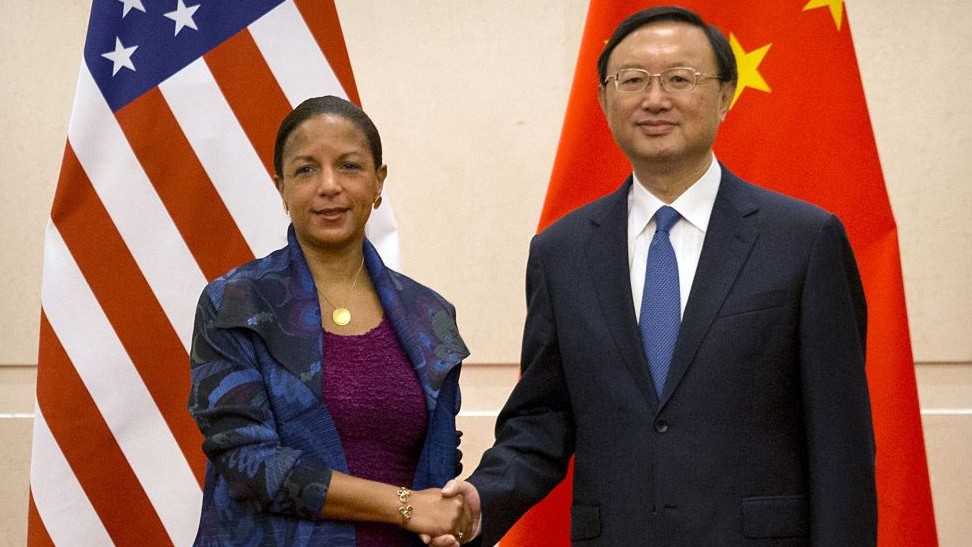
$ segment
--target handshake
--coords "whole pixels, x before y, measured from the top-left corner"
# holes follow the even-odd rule
[[[457,479],[452,479],[441,489],[428,489],[413,493],[404,488],[399,490],[400,512],[405,521],[404,527],[418,534],[423,542],[434,547],[455,547],[473,540],[480,531],[481,511],[479,495],[475,487],[470,483]]]

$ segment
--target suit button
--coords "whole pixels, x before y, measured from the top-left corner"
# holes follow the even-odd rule
[[[654,427],[657,433],[666,433],[669,428],[669,423],[664,420],[658,420],[654,423]]]

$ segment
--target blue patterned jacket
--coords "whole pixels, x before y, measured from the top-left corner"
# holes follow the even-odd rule
[[[313,281],[291,226],[286,247],[235,269],[206,286],[197,306],[191,354],[192,388],[188,407],[204,436],[203,450],[208,456],[201,520],[195,544],[199,546],[256,545],[354,547],[354,524],[320,518],[332,470],[347,472],[347,464],[335,425],[322,400],[322,369],[323,339],[320,307]],[[458,473],[458,436],[455,423],[460,404],[458,380],[461,360],[469,355],[456,326],[454,308],[437,293],[384,266],[372,244],[364,242],[365,264],[384,310],[416,372],[425,393],[429,419],[427,435],[411,488],[418,489],[440,486]]]

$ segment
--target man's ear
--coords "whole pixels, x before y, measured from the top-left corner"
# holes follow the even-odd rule
[[[599,85],[598,94],[598,102],[605,116],[607,115],[606,108],[606,85]]]
[[[735,82],[724,82],[721,87],[720,92],[720,122],[724,120],[728,112],[731,108],[735,94],[737,83]]]

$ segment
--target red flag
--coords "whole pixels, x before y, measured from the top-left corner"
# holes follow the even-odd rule
[[[932,546],[937,542],[903,290],[896,229],[884,183],[843,0],[736,1],[684,0],[680,4],[699,13],[725,33],[736,53],[740,76],[736,100],[714,144],[717,158],[745,179],[817,204],[837,214],[846,225],[861,271],[869,307],[867,367],[877,447],[878,533],[880,546]],[[597,102],[596,59],[617,24],[634,12],[663,2],[591,0],[559,147],[540,223],[541,230],[568,211],[616,189],[632,168],[613,140]],[[569,545],[570,478],[522,519],[503,541],[504,547]]]
[[[167,3],[167,7],[139,0],[94,0],[62,166],[46,235],[28,531],[28,545],[188,545],[193,541],[200,512],[205,461],[199,432],[187,411],[190,339],[196,301],[205,283],[233,267],[284,245],[287,219],[272,181],[272,150],[278,123],[297,103],[311,96],[333,94],[359,100],[333,0],[265,0],[246,2]],[[378,243],[394,264],[398,260],[391,216],[385,212]]]

